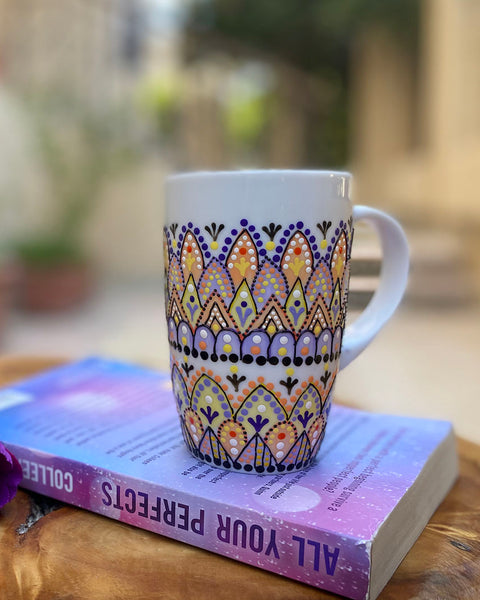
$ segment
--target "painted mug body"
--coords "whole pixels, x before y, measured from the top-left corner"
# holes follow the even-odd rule
[[[174,176],[167,180],[167,209],[164,233],[166,304],[173,388],[185,443],[194,456],[214,466],[249,473],[288,472],[310,466],[323,440],[340,360],[343,333],[345,329],[353,225],[349,174],[314,171],[240,171],[236,172],[196,173]]]

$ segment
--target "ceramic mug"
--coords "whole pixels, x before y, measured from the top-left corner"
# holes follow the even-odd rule
[[[167,324],[171,356],[171,373],[174,393],[186,445],[196,458],[217,467],[248,473],[285,472],[305,468],[311,464],[323,440],[337,373],[363,350],[392,315],[406,288],[408,265],[408,247],[404,233],[396,221],[380,211],[362,206],[352,207],[350,199],[351,175],[341,171],[264,171],[202,172],[175,175],[167,179],[164,238]],[[369,222],[379,234],[384,255],[379,286],[369,305],[355,323],[345,328],[353,225],[359,219]]]

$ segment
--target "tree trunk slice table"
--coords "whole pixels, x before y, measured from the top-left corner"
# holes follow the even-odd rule
[[[0,600],[148,600],[152,599],[179,600],[247,600],[264,597],[269,600],[298,600],[330,598],[334,595],[173,540],[20,490],[15,499],[0,511]],[[457,600],[478,600],[480,596],[480,446],[459,439],[460,477],[380,596],[381,600],[408,599]],[[58,364],[61,360],[7,357],[0,359],[0,386]]]

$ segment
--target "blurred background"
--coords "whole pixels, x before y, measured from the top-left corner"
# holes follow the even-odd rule
[[[458,433],[480,443],[480,384],[475,370],[480,357],[480,201],[477,181],[480,165],[480,4],[474,0],[281,0],[0,0],[0,353],[5,354],[80,357],[93,352],[168,368],[168,354],[163,322],[162,241],[163,181],[166,174],[180,170],[244,168],[342,168],[355,174],[355,202],[373,205],[396,216],[407,229],[412,255],[410,286],[400,310],[370,348],[338,378],[337,396],[352,405],[374,410],[452,419]],[[353,256],[351,318],[366,305],[377,283],[381,253],[370,230],[358,228]]]

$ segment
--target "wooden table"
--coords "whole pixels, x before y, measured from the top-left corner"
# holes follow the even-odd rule
[[[298,600],[332,598],[336,596],[196,548],[72,507],[60,505],[20,490],[15,499],[0,511],[0,600],[119,600],[124,599],[207,600]],[[480,446],[458,439],[461,474],[453,489],[437,511],[380,596],[381,600],[405,599],[414,600],[480,600]],[[60,361],[31,358],[2,358],[0,362],[0,385],[52,366]]]

